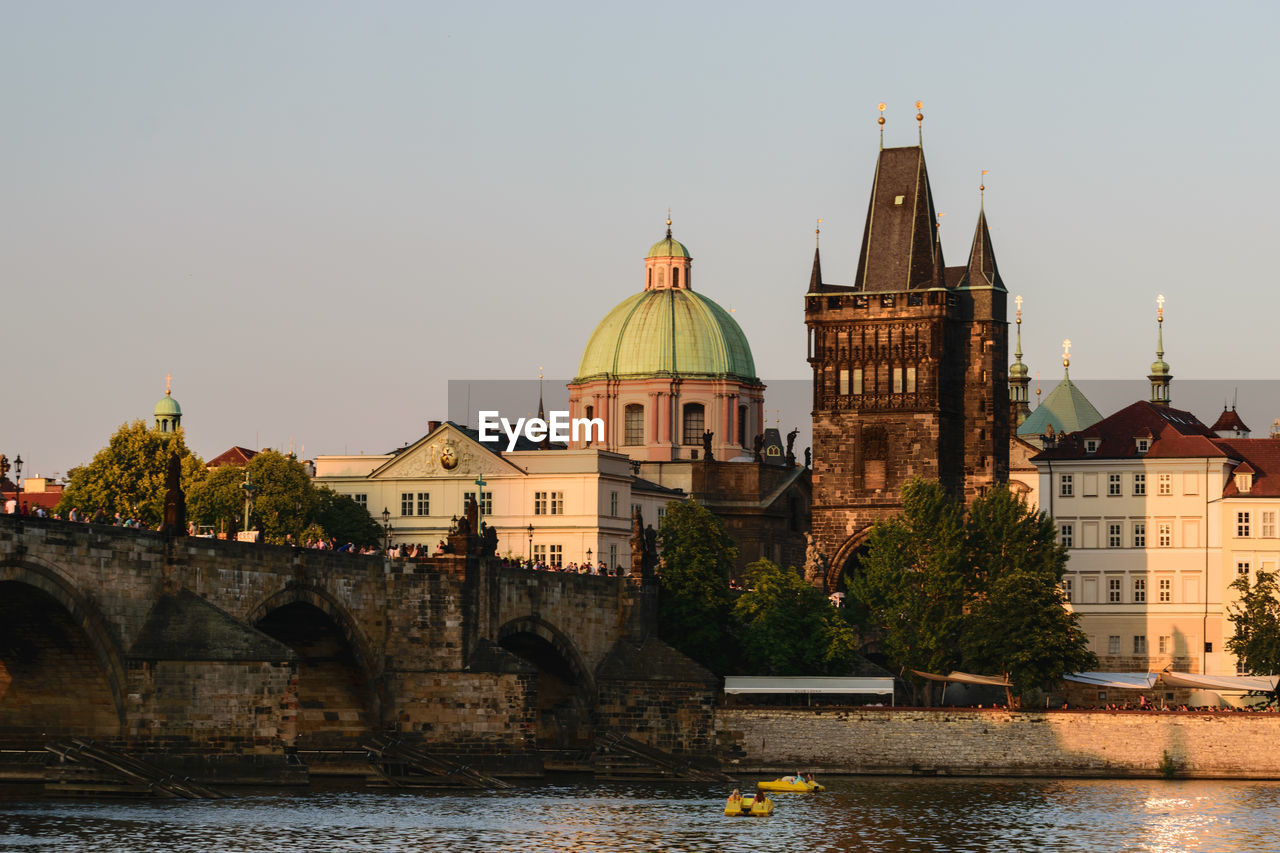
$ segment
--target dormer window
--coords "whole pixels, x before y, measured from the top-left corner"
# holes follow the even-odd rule
[[[1085,451],[1089,454],[1093,454],[1097,452],[1099,441],[1096,439],[1091,438],[1085,440]]]
[[[1138,437],[1136,440],[1137,452],[1140,454],[1144,454],[1148,452],[1150,445],[1150,438],[1144,437]]]
[[[1235,484],[1238,491],[1242,494],[1246,494],[1250,492],[1252,487],[1253,473],[1235,473]]]

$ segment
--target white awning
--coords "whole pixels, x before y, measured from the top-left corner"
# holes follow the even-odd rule
[[[1103,688],[1143,690],[1151,689],[1155,684],[1158,673],[1140,672],[1105,672],[1092,671],[1071,673],[1064,676],[1065,680]]]
[[[1280,676],[1217,676],[1170,672],[1159,673],[1161,683],[1170,687],[1184,687],[1220,691],[1252,691],[1269,692],[1274,691]]]
[[[1011,683],[1004,676],[986,676],[954,671],[946,675],[936,674],[912,670],[915,675],[928,680],[984,686],[1011,687]]]
[[[803,693],[865,694],[894,694],[894,678],[860,677],[760,677],[726,676],[724,693],[741,694],[780,694]]]

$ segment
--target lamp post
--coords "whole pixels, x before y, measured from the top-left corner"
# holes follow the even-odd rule
[[[245,499],[244,526],[244,532],[250,531],[252,513],[256,494],[258,490],[258,486],[252,482],[248,471],[246,467],[244,482],[240,486],[244,493]]]
[[[389,554],[391,547],[392,531],[392,527],[390,523],[390,513],[388,508],[384,507],[382,514],[381,512],[385,530],[385,545],[384,549],[385,553]]]
[[[586,558],[588,569],[590,570],[590,574],[594,572],[594,565],[592,561],[593,550],[589,547],[586,551]]]
[[[15,473],[14,483],[15,489],[15,514],[22,514],[20,497],[21,473],[23,462],[20,454],[14,459]]]
[[[534,563],[533,552],[533,545],[532,543],[534,530],[534,526],[530,523],[527,529],[528,534],[529,550],[528,552],[530,567],[533,567]]]

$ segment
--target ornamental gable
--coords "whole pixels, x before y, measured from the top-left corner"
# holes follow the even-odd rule
[[[436,478],[455,479],[464,476],[489,475],[521,475],[523,471],[451,422],[447,422],[402,451],[370,474],[370,479]]]

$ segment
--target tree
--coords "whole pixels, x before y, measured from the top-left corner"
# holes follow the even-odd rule
[[[286,537],[297,538],[311,519],[317,505],[318,498],[306,468],[294,457],[275,450],[264,450],[253,457],[245,467],[222,466],[211,474],[207,483],[189,498],[189,513],[198,523],[222,527],[244,528],[245,491],[242,487],[247,473],[250,481],[256,488],[250,523],[252,529],[262,528],[266,542],[284,544]]]
[[[749,591],[740,596],[734,606],[734,615],[739,624],[740,644],[748,673],[769,675],[847,675],[854,660],[857,638],[853,629],[836,608],[832,607],[825,594],[808,582],[794,569],[783,569],[766,559],[747,565],[746,575]]]
[[[1240,594],[1240,600],[1229,607],[1228,616],[1234,627],[1234,634],[1226,643],[1227,650],[1236,656],[1250,672],[1261,674],[1280,674],[1280,584],[1275,573],[1258,571],[1252,587],[1246,574],[1239,576],[1230,586]]]
[[[199,525],[208,525],[220,532],[226,532],[238,528],[238,519],[244,511],[244,495],[240,485],[244,479],[244,472],[242,468],[230,465],[222,465],[211,472],[191,490],[187,497],[188,517]]]
[[[666,642],[719,674],[725,673],[734,658],[730,624],[732,601],[728,586],[729,573],[739,551],[725,531],[722,521],[702,505],[689,500],[669,503],[658,534],[662,557],[659,633]]]
[[[316,500],[312,519],[326,535],[335,537],[342,543],[350,542],[360,547],[380,544],[384,534],[383,529],[371,516],[365,507],[355,502],[350,496],[337,493],[327,486],[316,488]]]
[[[961,507],[937,482],[915,479],[905,485],[902,492],[903,510],[901,515],[874,525],[869,535],[867,555],[862,559],[862,571],[849,582],[849,596],[867,613],[865,637],[878,647],[903,677],[918,683],[910,674],[911,669],[933,672],[949,671],[959,664],[959,643],[968,572]]]
[[[1020,696],[1035,687],[1048,687],[1065,673],[1096,668],[1098,659],[1088,648],[1088,639],[1078,626],[1078,615],[1067,611],[1062,586],[1067,560],[1067,549],[1057,542],[1055,524],[1045,513],[1030,508],[1023,499],[1001,485],[972,502],[965,524],[967,555],[972,567],[968,575],[973,587],[967,593],[967,609],[961,645],[964,653],[963,667],[971,671],[1004,674],[1012,684],[1012,691]]]
[[[100,509],[110,518],[117,512],[123,516],[139,518],[147,527],[156,527],[163,519],[166,475],[171,454],[177,451],[182,465],[181,481],[184,492],[188,493],[206,476],[202,461],[185,446],[183,429],[165,433],[149,428],[143,420],[121,425],[88,465],[74,467],[68,473],[69,480],[55,511],[65,515],[74,507],[84,514],[91,514]]]

